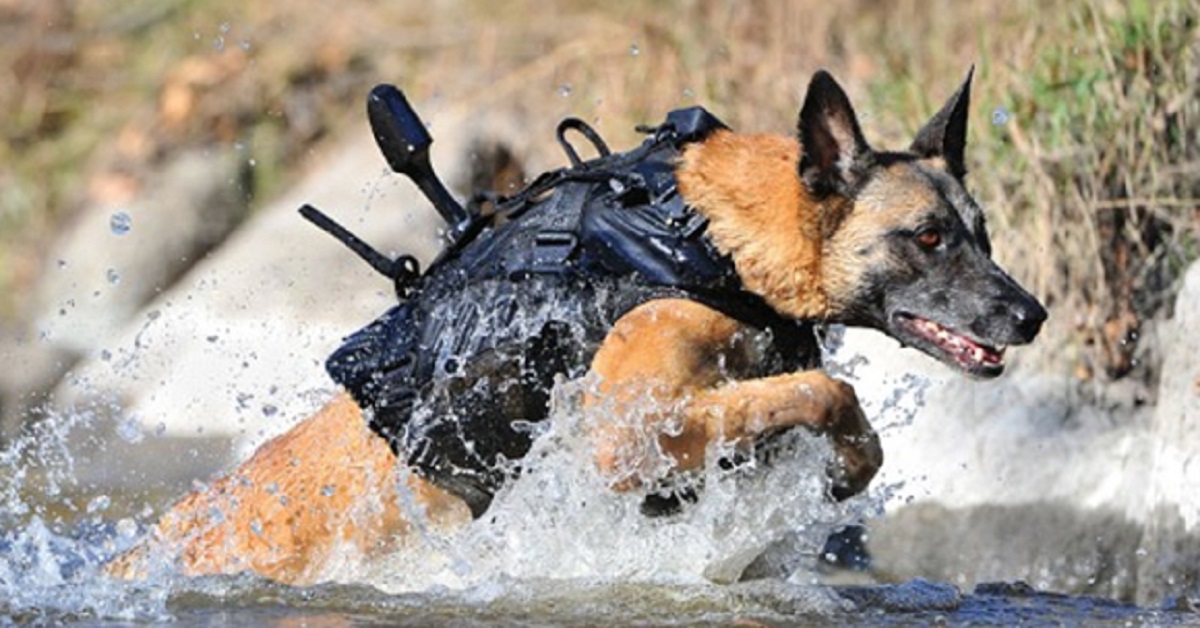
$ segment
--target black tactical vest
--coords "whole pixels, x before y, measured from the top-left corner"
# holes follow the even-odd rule
[[[498,203],[490,216],[447,250],[409,286],[400,303],[368,326],[350,336],[326,362],[329,375],[352,394],[376,432],[422,476],[465,499],[476,517],[482,514],[501,485],[519,471],[519,460],[529,451],[538,423],[547,417],[550,391],[557,377],[576,378],[586,374],[595,352],[615,322],[630,309],[655,298],[682,298],[694,300],[759,329],[771,330],[772,352],[762,376],[817,366],[819,355],[812,325],[781,317],[758,296],[744,290],[730,259],[715,249],[705,235],[706,219],[686,205],[676,188],[674,166],[683,147],[725,125],[700,107],[672,112],[638,149],[582,162],[570,151],[574,166],[545,174],[523,191]]]

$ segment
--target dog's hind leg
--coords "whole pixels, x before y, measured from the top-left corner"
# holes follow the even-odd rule
[[[113,560],[106,569],[110,574],[127,578],[147,576],[154,561],[174,561],[179,570],[188,575],[236,573],[249,570],[289,584],[310,584],[324,579],[347,550],[367,559],[385,551],[412,526],[401,511],[397,459],[383,440],[370,431],[358,407],[344,394],[287,433],[268,442],[233,473],[180,500],[162,518],[140,545]],[[449,525],[471,520],[465,503],[409,473],[406,490],[424,510],[431,523]]]
[[[737,321],[697,303],[684,300],[660,300],[641,305],[620,319],[604,342],[591,365],[597,388],[584,399],[590,413],[605,413],[593,432],[598,466],[618,490],[657,480],[654,462],[660,451],[671,459],[674,471],[702,466],[709,444],[716,441],[742,447],[782,429],[801,426],[829,437],[836,454],[831,471],[834,497],[845,498],[864,489],[883,461],[879,440],[866,419],[852,387],[816,369],[757,379],[739,379],[739,372],[752,371],[755,356],[744,327]]]

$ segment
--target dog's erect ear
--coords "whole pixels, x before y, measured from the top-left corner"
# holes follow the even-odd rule
[[[863,137],[853,109],[845,93],[829,73],[819,70],[812,79],[798,120],[798,132],[803,152],[799,167],[800,173],[810,192],[819,198],[834,192],[848,195],[865,174],[871,163],[873,152]]]
[[[910,148],[911,151],[921,157],[942,157],[946,162],[949,170],[956,177],[961,179],[966,173],[964,157],[970,96],[970,90],[974,67],[972,65],[963,83],[950,99],[918,133]]]

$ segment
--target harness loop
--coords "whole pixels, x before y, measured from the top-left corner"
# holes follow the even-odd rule
[[[556,130],[556,136],[573,167],[579,167],[584,163],[574,148],[565,138],[566,131],[574,130],[585,136],[593,145],[601,158],[611,155],[611,150],[596,131],[589,125],[579,118],[569,117],[560,122]]]

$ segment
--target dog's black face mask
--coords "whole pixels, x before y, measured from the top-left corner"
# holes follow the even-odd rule
[[[873,327],[956,368],[976,376],[993,377],[1003,372],[1005,346],[1032,342],[1047,316],[1043,306],[993,262],[982,212],[963,186],[967,112],[971,77],[921,131],[907,152],[887,153],[874,152],[864,140],[846,96],[827,74],[815,77],[800,117],[799,132],[804,151],[799,171],[809,190],[819,198],[846,199],[831,222],[824,249],[824,283],[833,305],[831,317],[846,323]]]
[[[917,163],[909,165],[909,176],[927,179],[937,191],[930,207],[916,213],[916,221],[893,229],[885,235],[888,264],[871,269],[865,278],[873,300],[863,313],[869,315],[869,323],[901,341],[972,375],[991,378],[1003,372],[1005,346],[1031,343],[1048,315],[1040,303],[992,261],[982,213],[957,180]]]

